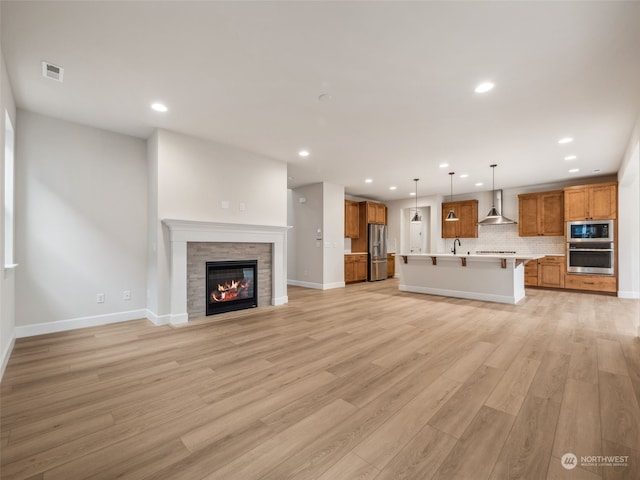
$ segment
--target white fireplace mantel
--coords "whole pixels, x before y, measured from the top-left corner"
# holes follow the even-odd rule
[[[215,243],[220,242],[267,243],[272,244],[272,305],[280,305],[288,303],[286,272],[286,236],[289,226],[277,226],[255,225],[165,219],[161,221],[169,231],[171,244],[170,285],[170,324],[180,324],[188,322],[187,303],[187,242],[208,242]]]

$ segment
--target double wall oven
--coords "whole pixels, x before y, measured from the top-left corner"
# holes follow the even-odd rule
[[[614,275],[615,258],[614,253],[614,220],[587,220],[585,221],[573,221],[567,222],[567,273]]]

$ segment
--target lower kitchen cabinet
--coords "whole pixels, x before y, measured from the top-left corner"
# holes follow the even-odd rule
[[[367,280],[367,254],[345,254],[344,259],[345,283],[353,283]]]
[[[617,291],[617,282],[615,276],[595,275],[573,274],[565,274],[565,288],[570,289],[605,292],[614,293]]]
[[[565,288],[565,256],[547,256],[538,260],[538,286],[557,288]]]
[[[538,286],[538,260],[532,260],[525,264],[525,277],[524,281],[526,286]]]
[[[392,278],[395,274],[395,254],[388,254],[387,257],[387,276],[388,278]]]
[[[536,286],[554,288],[565,288],[565,256],[547,256],[540,259],[529,261],[525,266],[525,286]]]

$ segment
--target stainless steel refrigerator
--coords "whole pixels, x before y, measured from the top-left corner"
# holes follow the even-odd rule
[[[374,281],[383,280],[387,278],[387,225],[368,224],[368,257],[369,261],[368,270],[368,281]]]

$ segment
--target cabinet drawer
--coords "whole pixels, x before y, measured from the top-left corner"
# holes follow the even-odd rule
[[[608,292],[616,292],[617,286],[616,278],[611,276],[582,275],[574,274],[565,274],[565,288],[572,289],[595,291]]]
[[[544,264],[564,264],[565,260],[565,256],[547,256],[538,260],[539,263]]]

